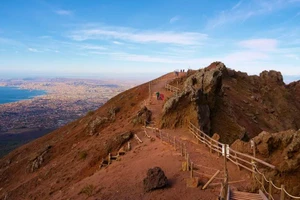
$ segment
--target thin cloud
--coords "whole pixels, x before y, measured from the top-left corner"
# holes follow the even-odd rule
[[[276,50],[278,45],[278,41],[274,39],[249,39],[251,40],[246,40],[239,42],[239,45],[242,47],[259,51],[272,51]]]
[[[113,42],[114,44],[119,45],[123,45],[123,43],[122,42],[114,41]]]
[[[38,52],[42,52],[34,48],[28,48],[27,50],[31,52],[33,52],[37,53]]]
[[[231,8],[231,10],[234,10],[238,8],[238,6],[239,8],[243,1],[244,0],[242,0],[240,1]]]
[[[256,16],[265,15],[269,14],[275,11],[281,10],[291,5],[292,1],[288,1],[288,2],[281,0],[274,1],[272,0],[260,0],[258,1],[240,1],[236,4],[230,9],[224,10],[221,11],[217,14],[213,18],[209,19],[206,25],[206,28],[210,29],[229,24],[234,23],[240,22],[242,23],[251,18]]]
[[[179,16],[175,16],[171,18],[169,22],[172,24],[178,21],[179,19],[180,21],[180,17]]]
[[[56,10],[55,13],[59,15],[63,15],[68,16],[73,15],[73,12],[69,10],[65,10],[61,9],[60,10]]]
[[[108,48],[102,47],[104,46],[90,45],[85,45],[81,46],[82,49],[95,50],[105,50]]]
[[[174,32],[170,31],[166,32],[162,31],[146,31],[127,28],[119,27],[96,27],[94,28],[84,29],[72,31],[66,36],[76,41],[95,40],[116,40],[114,39],[125,41],[139,43],[159,43],[181,45],[198,45],[200,44],[209,37],[205,34],[194,32]]]

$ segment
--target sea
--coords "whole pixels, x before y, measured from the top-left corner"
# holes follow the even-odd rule
[[[21,100],[25,100],[34,98],[34,97],[46,94],[46,91],[42,90],[34,90],[22,89],[15,87],[0,87],[0,104],[10,103],[12,102],[16,102]]]

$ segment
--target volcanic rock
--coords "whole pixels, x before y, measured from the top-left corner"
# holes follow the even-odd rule
[[[151,121],[152,112],[145,106],[140,110],[138,111],[137,116],[133,119],[133,123],[136,124],[148,125]]]
[[[163,188],[167,186],[168,182],[167,178],[161,168],[157,167],[153,167],[155,168],[150,168],[147,173],[147,177],[143,180],[144,188],[145,191],[148,192],[157,189]]]

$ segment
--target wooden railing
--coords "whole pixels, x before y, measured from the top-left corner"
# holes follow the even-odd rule
[[[164,142],[166,142],[173,146],[175,150],[180,152],[181,156],[185,157],[186,167],[186,171],[190,171],[190,177],[192,178],[196,176],[203,176],[211,179],[201,188],[204,189],[214,180],[222,181],[224,178],[222,175],[223,171],[200,164],[196,163],[191,157],[189,151],[188,153],[186,142],[168,133],[166,133],[159,129],[152,127],[148,126],[143,130],[148,134],[146,130],[146,129],[150,129],[154,132],[155,132],[157,138],[158,138]],[[216,183],[214,184],[221,185],[222,185],[221,181],[220,183]]]
[[[252,172],[252,176],[254,181],[256,181],[260,184],[260,188],[269,199],[275,200],[274,194],[273,190],[274,188],[280,192],[280,200],[291,199],[300,199],[300,197],[294,196],[288,193],[282,184],[281,187],[277,187],[270,179],[268,180],[263,173],[258,170],[257,165],[261,165],[275,170],[275,166],[253,156],[239,152],[230,148],[228,144],[224,144],[210,137],[189,121],[189,130],[198,141],[205,144],[210,150],[210,152],[216,152],[220,155],[225,156],[226,155],[227,159],[236,165],[239,169],[243,168],[251,172]]]
[[[166,84],[165,87],[165,89],[172,92],[177,96],[179,95],[180,89],[176,87],[169,84]]]

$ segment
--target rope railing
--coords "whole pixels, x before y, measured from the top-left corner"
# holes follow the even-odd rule
[[[189,130],[197,140],[201,142],[211,150],[215,151],[225,156],[223,147],[228,149],[228,154],[226,155],[227,159],[239,167],[241,167],[253,173],[253,179],[257,181],[261,185],[261,189],[268,197],[268,199],[275,199],[272,192],[273,188],[274,188],[280,191],[280,200],[284,200],[287,197],[294,199],[300,199],[300,197],[294,196],[287,192],[283,184],[281,187],[276,186],[272,181],[267,179],[263,173],[258,170],[256,163],[258,163],[266,167],[273,169],[275,169],[275,166],[268,163],[253,156],[242,153],[232,149],[227,145],[215,140],[207,135],[193,124],[189,121]],[[270,186],[266,189],[266,182]],[[260,180],[256,175],[260,175],[261,176]]]
[[[261,185],[261,189],[267,194],[269,198],[274,199],[273,194],[272,195],[273,188],[278,189],[276,190],[280,191],[280,195],[281,199],[280,200],[285,198],[286,195],[291,198],[294,199],[300,199],[300,197],[294,196],[287,192],[284,186],[285,185],[281,185],[281,187],[276,186],[272,181],[273,180],[268,180],[263,173],[259,171],[256,165],[254,164],[255,171],[258,172],[254,176],[257,182]],[[265,183],[268,183],[268,190],[265,186]],[[261,179],[258,178],[257,175],[258,173],[261,176]]]

